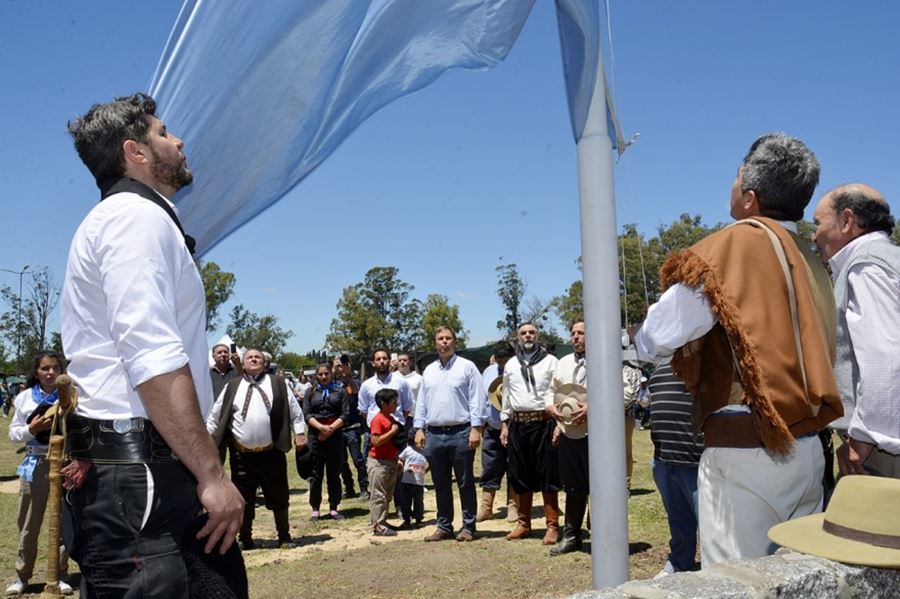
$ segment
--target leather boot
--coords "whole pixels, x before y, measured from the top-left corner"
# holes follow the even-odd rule
[[[587,498],[584,496],[577,496],[567,493],[565,505],[565,523],[563,537],[557,545],[550,549],[550,556],[556,556],[572,552],[582,550],[582,523],[586,509]]]
[[[546,531],[541,544],[548,545],[555,545],[559,537],[559,517],[558,492],[542,492],[543,499],[546,525]]]
[[[533,492],[518,494],[518,514],[517,523],[515,529],[506,536],[507,540],[516,540],[526,538],[531,535],[531,511],[533,499]]]
[[[483,488],[481,500],[476,516],[476,522],[481,522],[492,519],[494,515],[493,512],[493,506],[496,490]]]
[[[507,522],[516,522],[518,519],[518,495],[512,486],[507,482]]]

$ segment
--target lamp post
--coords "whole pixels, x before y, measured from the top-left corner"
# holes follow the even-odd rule
[[[11,273],[19,276],[19,284],[17,326],[16,342],[17,362],[17,368],[21,368],[21,337],[22,309],[23,274],[29,269],[30,265],[25,265],[21,271],[17,271],[1,268],[0,271]]]

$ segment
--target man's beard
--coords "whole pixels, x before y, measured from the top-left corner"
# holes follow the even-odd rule
[[[537,348],[535,342],[531,341],[527,341],[523,343],[522,342],[522,347],[526,352],[530,352]]]
[[[161,156],[151,149],[153,160],[150,166],[151,173],[156,181],[164,185],[174,188],[176,191],[188,185],[192,182],[193,178],[192,172],[188,169],[183,161],[175,163],[167,163],[162,160]]]

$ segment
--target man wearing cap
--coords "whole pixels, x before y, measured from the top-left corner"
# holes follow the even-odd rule
[[[890,237],[894,224],[889,205],[878,191],[864,184],[852,183],[826,193],[817,205],[813,221],[816,227],[813,237],[822,258],[830,264],[834,279],[837,310],[837,354],[835,372],[844,405],[844,417],[831,424],[845,440],[837,452],[840,472],[844,474],[875,474],[900,478],[900,418],[898,414],[898,393],[900,377],[900,355],[896,352],[900,341],[900,248],[891,243]]]
[[[245,352],[243,366],[244,376],[228,383],[216,400],[206,422],[207,430],[218,446],[228,445],[232,479],[245,501],[243,524],[240,529],[239,540],[243,549],[248,550],[255,548],[252,532],[257,486],[261,487],[267,508],[273,511],[279,546],[292,547],[288,515],[289,501],[286,454],[293,446],[299,449],[306,445],[306,425],[300,406],[283,377],[266,373],[264,354],[254,348]]]
[[[425,541],[430,542],[453,538],[453,511],[452,478],[456,477],[462,511],[462,526],[455,538],[462,543],[475,539],[477,505],[474,476],[474,461],[475,451],[480,443],[484,412],[484,394],[481,375],[473,362],[455,354],[456,334],[450,327],[441,326],[435,332],[435,343],[438,359],[425,368],[414,418],[416,448],[424,453],[429,465],[435,489],[437,505],[437,528],[433,533],[425,537]]]
[[[546,409],[558,423],[553,435],[558,445],[558,464],[560,480],[565,491],[565,524],[562,538],[559,543],[550,549],[550,555],[555,556],[580,550],[582,546],[582,525],[586,509],[589,492],[588,443],[586,427],[588,408],[586,398],[585,327],[583,319],[577,318],[570,327],[571,342],[575,352],[561,358],[552,380],[555,402]],[[567,400],[582,394],[582,401],[574,401],[574,411],[561,412],[556,402]]]
[[[476,519],[479,522],[493,518],[493,505],[496,493],[499,489],[507,469],[507,450],[500,441],[500,410],[502,406],[502,378],[505,365],[516,351],[508,341],[500,341],[494,345],[492,354],[495,361],[482,372],[483,385],[487,392],[488,400],[484,405],[486,411],[485,418],[484,437],[481,449],[482,473],[480,481],[482,495]],[[511,511],[516,511],[512,521],[518,520],[515,493],[511,490],[507,480],[507,516],[509,520]]]
[[[694,396],[694,432],[704,432],[705,446],[698,472],[701,560],[704,568],[726,560],[760,557],[776,550],[765,534],[773,524],[822,510],[824,457],[817,433],[843,412],[833,372],[835,308],[828,274],[813,252],[796,236],[796,226],[818,183],[819,162],[803,142],[780,133],[762,135],[752,145],[736,175],[731,192],[731,214],[738,222],[706,237],[688,249],[671,255],[661,270],[661,283],[666,289],[634,339],[639,358],[662,363],[671,357],[673,368]]]
[[[523,323],[517,330],[516,355],[507,362],[503,377],[503,400],[501,414],[501,441],[508,449],[508,479],[519,496],[519,504],[517,526],[506,536],[509,541],[531,536],[531,511],[534,492],[542,492],[547,529],[542,542],[546,545],[555,545],[558,540],[559,509],[558,504],[559,477],[556,450],[550,441],[556,425],[547,408],[553,405],[552,380],[559,361],[540,347],[538,330],[533,323]]]

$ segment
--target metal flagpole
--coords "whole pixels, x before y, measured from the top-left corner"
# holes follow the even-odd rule
[[[589,451],[592,558],[592,585],[594,589],[621,584],[629,579],[628,527],[622,370],[621,328],[617,250],[616,217],[613,186],[612,145],[607,129],[607,110],[601,45],[598,43],[598,71],[585,127],[577,146],[581,219],[581,235],[586,336],[586,358],[589,401]]]

